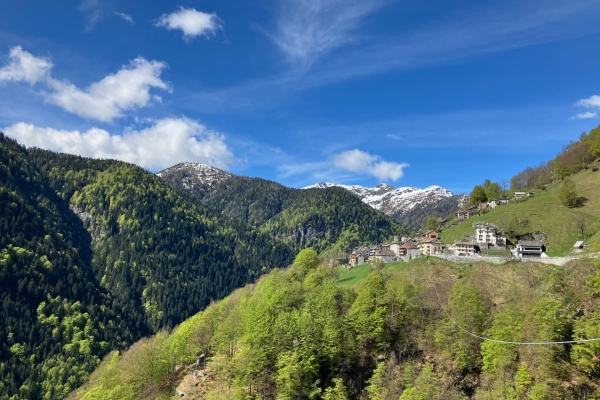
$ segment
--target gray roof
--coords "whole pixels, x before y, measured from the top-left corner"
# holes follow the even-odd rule
[[[452,244],[457,245],[462,245],[477,246],[477,243],[473,242],[465,241],[457,241]]]
[[[577,241],[574,245],[574,247],[581,247],[583,245],[583,241]]]
[[[530,241],[524,240],[520,240],[522,241],[518,241],[518,244],[524,246],[539,246],[539,247],[543,246],[543,245],[542,241],[536,240]]]
[[[396,254],[391,250],[384,249],[379,252],[376,253],[376,256],[396,256]]]

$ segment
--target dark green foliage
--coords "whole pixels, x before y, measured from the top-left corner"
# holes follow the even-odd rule
[[[439,222],[437,217],[433,215],[429,215],[426,221],[424,228],[428,230],[435,230],[439,229]]]
[[[44,181],[43,177],[32,164],[25,149],[0,133],[0,303],[2,307],[0,318],[0,398],[19,392],[26,397],[35,398],[46,394],[50,398],[62,398],[78,385],[96,366],[109,347],[121,347],[149,331],[132,332],[133,325],[129,314],[115,310],[113,296],[100,287],[91,270],[91,257],[90,238],[79,219]]]
[[[488,201],[487,197],[486,192],[484,187],[480,185],[476,185],[473,190],[470,194],[470,202],[473,204],[478,204]]]
[[[337,188],[300,190],[289,188],[272,181],[238,176],[232,176],[214,186],[208,191],[194,189],[182,188],[177,174],[162,177],[170,186],[201,198],[204,204],[226,216],[239,219],[259,228],[263,232],[280,239],[297,248],[310,247],[320,252],[334,250],[350,251],[352,247],[362,244],[380,242],[395,234],[402,234],[404,229],[382,213],[371,208],[345,189]]]
[[[82,382],[109,349],[126,347],[134,341],[163,327],[171,327],[202,309],[212,300],[224,297],[234,289],[254,280],[274,267],[291,265],[294,253],[292,249],[236,219],[230,219],[169,188],[162,180],[145,170],[122,162],[93,160],[36,149],[27,150],[0,134],[0,279],[2,312],[0,319],[0,398],[17,393],[28,398],[62,398]]]

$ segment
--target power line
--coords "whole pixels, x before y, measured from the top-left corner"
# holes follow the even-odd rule
[[[593,342],[600,341],[600,338],[584,339],[579,340],[559,341],[537,342],[527,342],[507,341],[494,339],[478,335],[469,331],[463,327],[453,319],[443,304],[440,297],[435,284],[432,279],[432,283],[439,303],[447,317],[461,330],[467,334],[480,340],[503,344],[522,345],[544,345],[567,344],[573,344],[589,342]]]

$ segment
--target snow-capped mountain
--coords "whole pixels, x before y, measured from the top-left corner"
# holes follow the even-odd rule
[[[183,162],[158,172],[156,175],[168,182],[174,185],[176,189],[180,189],[202,197],[212,189],[217,184],[230,178],[232,174],[218,168],[206,164]]]
[[[330,187],[341,187],[355,194],[364,202],[374,208],[381,211],[410,228],[416,228],[420,227],[424,218],[431,214],[447,215],[460,208],[467,200],[467,195],[456,195],[447,189],[435,185],[422,189],[411,187],[396,188],[387,184],[382,184],[369,188],[357,185],[348,185],[323,182],[303,188],[305,189],[318,188],[322,189]]]

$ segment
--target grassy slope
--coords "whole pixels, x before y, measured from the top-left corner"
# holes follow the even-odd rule
[[[574,175],[572,179],[576,182],[578,194],[588,199],[583,207],[569,209],[561,204],[558,198],[559,183],[549,186],[546,191],[536,190],[536,197],[518,203],[512,202],[508,205],[501,206],[482,216],[476,216],[455,226],[443,230],[441,234],[442,240],[445,244],[451,244],[453,241],[474,233],[472,226],[475,221],[491,222],[501,227],[511,220],[526,219],[530,222],[525,226],[516,225],[518,234],[542,232],[547,233],[547,242],[548,254],[552,256],[565,255],[571,252],[572,246],[577,240],[581,240],[580,234],[574,225],[575,217],[583,214],[586,218],[587,226],[585,235],[587,239],[600,229],[600,172],[589,169]]]
[[[339,275],[338,284],[339,287],[349,287],[356,286],[361,282],[369,275],[373,272],[369,264],[364,264],[353,268],[345,269],[340,267],[338,270]],[[428,264],[426,258],[418,258],[407,262],[399,261],[386,264],[383,270],[385,275],[392,275],[399,272],[409,270],[419,265],[423,266]]]

